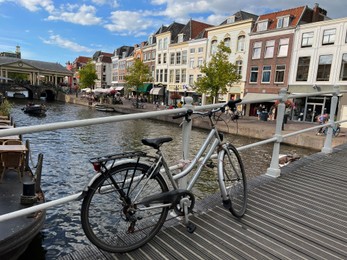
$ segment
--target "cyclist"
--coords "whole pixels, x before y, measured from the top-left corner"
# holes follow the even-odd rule
[[[316,117],[317,123],[318,121],[320,125],[324,124],[328,121],[329,117],[330,116],[326,113],[324,114],[319,115]],[[324,131],[324,127],[322,127],[318,130],[317,135],[323,134]]]

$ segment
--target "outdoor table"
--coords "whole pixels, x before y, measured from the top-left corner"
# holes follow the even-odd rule
[[[11,124],[11,120],[5,119],[0,119],[0,123],[4,123],[10,125]]]
[[[10,136],[6,136],[0,137],[0,142],[3,142],[7,140],[20,140],[20,136],[18,135],[12,135]]]
[[[21,152],[25,153],[28,149],[27,149],[26,145],[22,144],[23,145],[0,145],[0,153],[3,152]]]

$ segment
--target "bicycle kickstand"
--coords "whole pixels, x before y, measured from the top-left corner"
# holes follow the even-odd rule
[[[188,198],[185,198],[181,199],[180,203],[183,208],[184,212],[184,223],[186,226],[186,228],[189,233],[193,233],[196,229],[196,225],[189,221],[188,214],[189,214],[188,207],[189,200]]]

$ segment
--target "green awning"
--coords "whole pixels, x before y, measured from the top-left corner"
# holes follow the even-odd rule
[[[152,88],[152,83],[145,83],[147,84],[143,84],[143,86],[139,87],[137,91],[137,92],[148,93]]]

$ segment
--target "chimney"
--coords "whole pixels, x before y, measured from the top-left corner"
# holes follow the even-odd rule
[[[21,59],[21,55],[20,46],[16,46],[16,57],[20,59]]]
[[[312,22],[323,21],[325,16],[327,15],[327,11],[321,8],[320,8],[318,3],[315,3],[313,10]]]

